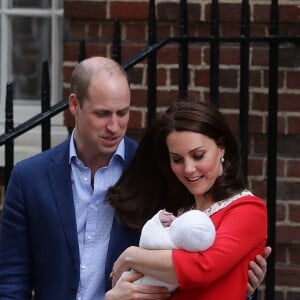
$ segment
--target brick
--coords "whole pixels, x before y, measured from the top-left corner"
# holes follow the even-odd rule
[[[298,159],[290,159],[288,160],[287,161],[287,177],[295,177],[300,178],[300,160]],[[300,149],[299,147],[298,149]],[[299,146],[300,148],[300,145]]]
[[[239,107],[239,103],[240,99],[239,94],[230,92],[224,92],[226,91],[219,93],[219,107],[222,108],[228,108],[230,109],[234,107]],[[208,76],[207,80],[209,80],[209,71],[207,76]]]
[[[261,87],[262,85],[262,74],[261,70],[249,70],[249,85],[252,87]]]
[[[113,22],[101,22],[100,29],[101,27],[100,37],[102,42],[108,42],[112,43],[113,40],[114,24]]]
[[[89,23],[87,29],[88,27],[87,32],[87,39],[98,39],[99,37],[100,30],[101,26],[100,27],[99,23],[95,23],[91,22],[93,23]]]
[[[280,48],[279,55],[279,65],[280,67],[284,67],[295,68],[300,66],[300,54],[298,49],[299,48],[294,46],[286,47],[287,46]]]
[[[288,250],[289,252],[290,263],[294,265],[294,264],[296,265],[300,265],[300,258],[299,254],[300,249],[300,245],[293,245],[291,246],[290,246]]]
[[[286,176],[285,168],[286,164],[286,160],[284,159],[283,159],[278,158],[277,161],[277,176],[281,176],[282,177]]]
[[[194,77],[194,85],[197,86],[208,87],[210,83],[210,72],[207,68],[206,70],[195,70]]]
[[[287,212],[286,205],[280,204],[277,203],[276,208],[276,220],[277,222],[284,221],[286,220],[287,216]]]
[[[109,14],[111,18],[118,18],[121,20],[131,20],[129,21],[138,20],[147,20],[148,18],[148,12],[149,10],[148,3],[144,2],[129,2],[118,1],[114,2],[110,2],[110,10]]]
[[[223,112],[223,115],[228,125],[231,129],[232,130],[234,131],[234,128],[239,128],[239,118],[238,114],[230,113],[228,113],[224,114]]]
[[[131,87],[131,105],[134,106],[141,107],[145,107],[147,104],[147,90],[144,88],[137,88]]]
[[[288,182],[278,181],[277,184],[277,195],[278,199],[295,200],[299,200],[300,198],[300,182]]]
[[[282,156],[280,157],[295,158],[299,158],[299,151],[295,150],[298,149],[299,149],[300,141],[300,136],[298,135],[284,135],[280,134],[279,136],[278,134],[278,150],[277,148],[278,155]]]
[[[300,87],[299,76],[300,78],[300,71],[287,71],[286,76],[287,88],[290,89],[299,89]]]
[[[163,86],[167,85],[167,70],[164,68],[158,67],[157,70],[157,85],[159,86]]]
[[[220,64],[231,65],[239,65],[240,63],[240,51],[239,47],[235,46],[222,46],[220,49]]]
[[[157,20],[162,21],[173,21],[177,22],[179,18],[179,5],[176,3],[169,3],[163,2],[165,3],[158,3],[156,7],[157,13]]]
[[[281,23],[295,23],[299,24],[300,9],[299,4],[297,5],[280,5],[280,9],[279,20]]]
[[[234,21],[239,22],[241,18],[241,5],[239,4],[233,3],[235,4],[229,3],[221,3],[219,6],[219,12],[220,20],[223,21],[230,21],[230,22]],[[210,20],[211,18],[211,11],[212,7],[211,4],[208,4],[205,8],[205,20]]]
[[[277,130],[278,134],[285,134],[287,131],[286,124],[286,120],[285,116],[281,117],[280,115],[278,118],[277,116]]]
[[[254,92],[253,94],[252,92],[251,108],[252,110],[261,111],[267,111],[268,109],[268,96],[267,94],[259,93]]]
[[[143,72],[144,72],[143,68],[139,65],[140,66],[136,66],[127,71],[128,76],[130,84],[141,85],[144,83],[143,78]]]
[[[278,72],[277,81],[277,87],[280,88],[284,88],[285,82],[285,72],[279,70]],[[263,70],[263,87],[269,88],[269,71],[267,70]]]
[[[108,48],[107,49],[107,44],[94,43],[94,42],[92,43],[87,43],[86,46],[86,55],[87,57],[98,56],[104,56],[108,57],[110,56],[110,52]]]
[[[260,116],[254,115],[250,115],[249,118],[249,132],[252,133],[258,133],[263,131],[263,124],[264,126],[263,118]]]
[[[161,48],[159,52],[158,51],[157,60],[158,64],[177,64],[178,62],[178,46],[176,45],[166,45],[165,47]]]
[[[178,68],[173,68],[169,70],[170,74],[170,85],[173,86],[178,86],[179,79],[178,75],[179,77],[179,72]]]
[[[83,22],[79,21],[80,22],[71,22],[69,23],[69,27],[67,35],[68,35],[67,38],[69,40],[77,40],[84,39],[85,37],[87,25]]]
[[[263,198],[266,198],[266,182],[263,178],[263,180],[258,180],[252,179],[251,182],[251,190],[256,194]]]
[[[300,223],[300,203],[298,204],[294,203],[296,204],[289,204],[289,220],[292,222],[296,222]]]
[[[238,80],[237,82],[238,77],[237,70],[229,69],[221,69],[219,73],[219,83],[220,87],[229,88],[237,88],[238,86]]]
[[[253,149],[253,153],[266,156],[267,146],[267,139],[265,135],[263,134],[256,134],[251,137],[251,142]]]
[[[296,292],[290,291],[287,292],[287,298],[285,299],[292,300],[299,300],[300,298],[300,290],[299,292],[295,291]]]
[[[286,264],[287,262],[287,248],[286,246],[281,244],[277,244],[276,247],[275,252],[276,250],[276,263]]]
[[[64,44],[64,61],[73,61],[77,62],[78,61],[79,43],[80,42],[76,43],[72,42],[69,42]]]
[[[145,43],[146,43],[147,37],[147,31],[146,24],[144,23],[131,23],[125,25],[126,36],[126,40],[129,41],[141,41]]]
[[[156,6],[157,16],[157,20],[162,21],[166,21],[179,22],[180,14],[180,6],[178,2],[176,3],[172,3],[165,1],[167,2],[158,3]],[[187,10],[188,21],[191,22],[199,21],[200,20],[201,12],[201,5],[196,3],[188,3]]]
[[[287,119],[288,133],[291,134],[295,134],[299,135],[300,133],[300,116],[289,116]],[[299,154],[300,145],[299,143],[297,147],[296,145],[295,151],[298,151]]]
[[[265,164],[264,159],[253,157],[248,157],[248,171],[249,175],[254,176],[261,176],[264,174]]]
[[[202,61],[201,55],[202,53],[202,46],[200,45],[193,44],[189,46],[188,51],[188,63],[192,65],[201,65]]]
[[[240,32],[241,30],[240,26],[237,26],[236,23],[221,23],[220,31],[222,35],[222,36],[227,37],[238,37],[240,36]]]
[[[142,126],[142,113],[139,111],[133,110],[133,108],[130,112],[130,117],[128,125],[129,128],[141,128]]]
[[[171,28],[172,28],[169,24],[163,23],[164,24],[158,23],[157,26],[157,39],[161,38],[165,38],[171,36]]]
[[[300,227],[293,227],[285,225],[278,225],[276,229],[277,230],[276,235],[276,237],[277,243],[294,244],[299,244],[300,242]]]
[[[210,27],[208,23],[199,22],[195,22],[191,23],[189,21],[188,28],[188,32],[189,36],[196,37],[204,37],[209,36],[210,28]]]
[[[260,4],[254,4],[253,7],[253,15],[252,17],[254,22],[257,23],[269,23],[270,19],[270,11],[271,7],[270,5]]]
[[[66,83],[70,83],[71,79],[71,75],[74,69],[74,67],[66,67],[66,65],[63,69],[64,73],[64,82]]]
[[[106,18],[106,2],[90,1],[63,1],[64,3],[64,16],[65,18],[87,20],[91,20],[96,19],[101,20]]]
[[[159,90],[157,94],[157,104],[158,106],[162,106],[164,107],[168,106],[175,101],[177,101],[179,97],[178,94],[178,89],[174,90]]]
[[[278,107],[279,111],[283,112],[284,111],[289,112],[287,111],[294,112],[300,112],[300,95],[298,94],[294,94],[280,93],[278,96]]]
[[[292,286],[299,287],[300,285],[300,268],[295,267],[281,266],[279,268],[279,265],[276,269],[276,283],[277,285],[288,286]]]
[[[264,67],[268,66],[269,60],[269,49],[266,47],[254,47],[253,50],[252,61],[250,62],[252,66],[264,66]]]
[[[144,48],[145,48],[145,44],[132,43],[130,44],[123,44],[122,47],[122,62],[124,62],[134,57],[135,54],[139,52]]]

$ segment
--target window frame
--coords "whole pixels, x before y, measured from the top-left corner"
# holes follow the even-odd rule
[[[51,8],[15,8],[9,7],[9,0],[2,0],[0,4],[1,24],[0,30],[1,42],[1,52],[0,61],[1,65],[0,86],[0,120],[2,131],[3,132],[5,117],[6,86],[9,81],[9,77],[12,73],[12,39],[12,17],[16,16],[49,18],[51,25],[51,56],[49,59],[50,64],[49,65],[51,93],[51,103],[52,105],[61,100],[63,85],[63,50],[63,22],[64,10],[59,4],[59,0],[51,0]],[[33,116],[41,112],[41,105],[40,101],[31,101],[26,100],[22,101],[17,101],[14,104],[14,120],[15,126],[20,123],[26,121]]]

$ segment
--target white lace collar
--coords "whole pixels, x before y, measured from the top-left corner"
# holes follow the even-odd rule
[[[223,200],[221,200],[213,204],[212,206],[205,210],[203,211],[209,216],[210,216],[218,211],[223,208],[227,206],[233,202],[234,201],[242,197],[250,195],[254,195],[251,192],[245,189],[241,192],[235,195]]]
[[[232,203],[232,202],[245,196],[253,195],[251,192],[246,189],[241,192],[237,194],[226,199],[215,202],[212,206],[205,210],[203,212],[210,216],[218,211],[223,208],[227,206]],[[181,209],[179,209],[178,214],[179,216],[187,210]],[[191,209],[195,209],[194,204],[191,208]]]

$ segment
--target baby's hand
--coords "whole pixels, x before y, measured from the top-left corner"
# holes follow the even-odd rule
[[[171,213],[166,211],[167,210],[163,210],[159,213],[159,217],[160,221],[164,227],[169,227],[172,222],[176,217]]]

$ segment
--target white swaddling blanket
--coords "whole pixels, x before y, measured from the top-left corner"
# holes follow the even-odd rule
[[[139,246],[146,249],[181,249],[192,252],[197,252],[206,250],[212,245],[215,239],[215,227],[209,216],[203,212],[198,210],[191,210],[184,213],[178,217],[171,223],[169,227],[164,227],[161,222],[159,217],[160,211],[147,221],[142,230]],[[167,287],[171,292],[175,290],[177,286],[163,282],[146,275],[133,283],[142,285],[163,286]]]

